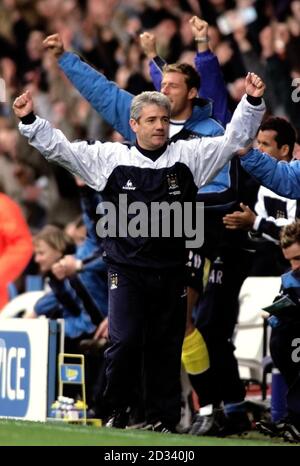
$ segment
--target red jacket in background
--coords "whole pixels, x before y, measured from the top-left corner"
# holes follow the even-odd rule
[[[14,201],[4,194],[0,192],[0,311],[7,302],[8,296],[7,285],[15,280],[23,271],[31,258],[33,251],[32,240],[30,232],[20,208]]]

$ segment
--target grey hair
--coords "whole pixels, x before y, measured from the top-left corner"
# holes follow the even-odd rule
[[[139,94],[133,98],[131,105],[130,113],[130,117],[136,121],[139,119],[142,109],[147,105],[153,104],[164,108],[167,112],[169,118],[171,113],[171,108],[169,100],[165,95],[159,92],[155,91],[146,91]]]

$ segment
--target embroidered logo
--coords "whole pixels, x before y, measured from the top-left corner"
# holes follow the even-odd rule
[[[126,183],[122,188],[122,189],[127,190],[135,190],[136,188],[133,184],[133,183],[129,178]]]
[[[276,211],[276,219],[282,218],[286,218],[286,216],[285,212],[279,209]]]
[[[110,276],[110,287],[111,291],[112,289],[116,289],[118,286],[118,274],[116,273],[112,273]]]
[[[176,174],[170,174],[168,175],[167,176],[167,180],[169,188],[169,194],[172,195],[176,195],[181,194],[178,183],[177,176]]]

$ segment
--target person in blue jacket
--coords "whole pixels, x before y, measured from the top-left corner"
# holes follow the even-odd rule
[[[286,395],[287,408],[288,416],[275,422],[268,422],[264,420],[257,423],[257,427],[260,432],[272,436],[278,436],[290,441],[300,443],[300,359],[299,355],[300,333],[300,221],[298,220],[282,228],[280,239],[280,243],[284,256],[290,263],[291,267],[290,271],[282,275],[281,280],[282,283],[280,295],[274,300],[274,314],[269,319],[272,329],[270,341],[270,350],[273,361],[275,365],[280,371],[286,383],[288,389]],[[278,303],[276,309],[276,301],[284,296],[289,298],[291,304],[280,309]]]
[[[86,299],[91,303],[87,304],[87,309],[90,313],[93,323],[97,326],[107,316],[108,308],[107,268],[103,258],[103,247],[101,239],[96,232],[96,225],[98,218],[96,211],[97,207],[102,200],[101,195],[97,192],[89,187],[80,179],[76,177],[76,183],[79,190],[80,201],[83,220],[87,233],[86,237],[83,243],[77,247],[74,255],[65,255],[55,266],[55,272],[58,278],[62,280],[76,274],[76,281],[79,295],[84,288],[86,289],[82,293],[91,297]]]
[[[212,103],[212,117],[224,126],[231,120],[231,114],[228,108],[227,96],[227,92],[225,87],[223,75],[216,55],[209,49],[208,27],[208,23],[195,15],[189,21],[197,47],[197,51],[194,60],[195,67],[201,78],[201,85],[198,91],[200,96]],[[141,45],[145,54],[149,60],[150,73],[154,86],[156,90],[161,90],[161,84],[163,72],[163,68],[166,64],[165,60],[157,55],[156,44],[156,39],[154,35],[148,32],[144,32],[140,37]]]
[[[201,101],[207,102],[211,107],[211,116],[224,127],[231,120],[231,115],[228,109],[227,92],[222,72],[217,57],[209,50],[208,23],[195,16],[191,18],[190,23],[197,47],[197,52],[195,56],[195,67],[200,77],[198,91]],[[228,209],[232,206],[236,199],[238,187],[237,186],[237,167],[236,163],[227,163],[222,170],[207,186],[200,188],[198,195],[198,200],[205,202],[206,207],[222,206],[222,209]],[[162,92],[172,100],[174,92],[172,89],[173,83],[169,84],[165,77],[168,72],[172,70],[172,65],[170,66],[157,54],[155,36],[148,32],[144,32],[140,37],[141,45],[145,54],[149,58],[150,73],[155,89]],[[170,120],[180,129],[171,129],[170,138],[177,138],[186,139],[195,133],[199,136],[204,136],[201,124],[194,119],[189,119],[184,122],[176,122],[174,117]],[[180,131],[184,128],[184,132]]]
[[[38,317],[42,315],[52,319],[63,318],[65,325],[65,353],[82,353],[81,342],[93,337],[96,327],[103,319],[107,313],[107,291],[106,268],[99,253],[95,255],[95,248],[89,250],[91,254],[82,260],[76,259],[73,255],[75,251],[75,246],[69,237],[57,227],[48,224],[34,237],[35,255],[35,260],[38,264],[41,272],[47,280],[51,290],[38,300],[34,308],[34,312],[26,317]],[[95,386],[97,377],[103,363],[103,358],[100,354],[94,357],[90,355],[86,359],[87,400],[90,407],[93,401],[94,391],[99,388]],[[65,273],[71,268],[66,258],[72,258],[76,264],[80,264],[80,270],[70,275]],[[99,274],[99,265],[102,270],[103,278]],[[75,396],[77,392],[72,390],[71,394]],[[67,261],[66,267],[60,262]],[[83,271],[86,267],[90,272]],[[106,301],[104,298],[106,292]]]
[[[286,271],[289,265],[283,256],[279,243],[280,231],[283,226],[292,222],[299,217],[300,211],[300,205],[298,201],[292,200],[277,194],[261,185],[258,192],[255,209],[251,210],[247,205],[241,204],[239,208],[243,209],[225,216],[223,220],[226,228],[247,230],[255,251],[255,255],[250,275],[255,276],[280,276]],[[288,162],[292,161],[296,139],[296,131],[286,119],[278,117],[268,117],[260,127],[257,136],[257,148],[272,156],[275,160]]]
[[[120,88],[113,82],[108,80],[105,76],[80,59],[79,55],[69,52],[65,52],[61,38],[57,33],[47,37],[44,41],[44,48],[52,50],[58,61],[59,66],[69,79],[82,95],[101,116],[116,130],[127,140],[134,141],[134,135],[128,124],[130,113],[130,108],[131,102],[134,96]],[[215,136],[223,133],[223,128],[217,121],[212,118],[212,103],[202,100],[196,99],[200,82],[198,78],[195,88],[197,89],[189,88],[187,94],[187,102],[184,102],[184,109],[185,116],[182,115],[183,112],[176,109],[176,97],[171,104],[172,120],[185,120],[184,128],[196,130],[203,136]],[[216,97],[223,99],[225,99],[218,94],[223,92],[224,87],[216,86],[215,89]],[[209,75],[205,79],[203,74],[202,81],[202,90],[211,78]],[[213,65],[218,66],[217,62],[213,61]]]
[[[101,239],[96,235],[96,209],[102,197],[97,192],[80,182],[79,187],[80,199],[83,219],[87,232],[86,240],[74,250],[74,254],[68,253],[62,255],[60,259],[54,263],[52,267],[53,278],[58,296],[55,291],[46,295],[37,302],[35,310],[37,314],[42,314],[51,312],[51,310],[62,306],[58,298],[60,289],[65,286],[63,280],[69,281],[71,286],[69,292],[72,294],[75,301],[80,297],[83,307],[88,314],[93,324],[98,326],[107,315],[108,309],[107,268],[102,256],[103,250]],[[69,310],[65,309],[67,315],[69,315]],[[71,332],[71,339],[74,334]],[[67,329],[67,337],[69,332]],[[93,331],[87,333],[93,333]]]
[[[207,23],[195,17],[192,25],[198,49],[205,50],[196,54],[197,73],[192,66],[183,64],[166,68],[164,72],[163,84],[161,92],[169,97],[171,104],[171,120],[169,137],[173,140],[197,137],[222,135],[224,131],[223,126],[230,120],[230,115],[227,109],[227,93],[223,78],[217,58],[208,48]],[[44,39],[44,47],[52,51],[58,62],[59,66],[75,87],[99,114],[117,131],[127,140],[133,142],[134,135],[129,125],[130,104],[134,96],[126,91],[118,87],[114,82],[110,81],[102,74],[80,59],[79,55],[64,51],[64,45],[58,33]],[[203,200],[207,205],[211,205],[211,196],[213,192],[213,205],[232,206],[236,198],[237,189],[236,182],[236,169],[231,167],[236,163],[228,163],[214,179],[205,187],[201,188]],[[161,77],[156,83],[156,87],[160,87]],[[198,97],[200,90],[202,98]]]

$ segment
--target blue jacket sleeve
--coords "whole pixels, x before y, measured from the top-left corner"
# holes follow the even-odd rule
[[[76,258],[83,260],[92,255],[101,255],[103,252],[102,241],[96,232],[97,217],[96,210],[98,205],[102,200],[102,199],[99,193],[87,186],[85,186],[80,188],[80,201],[83,220],[87,230],[87,236],[83,244],[77,247],[76,254]]]
[[[80,57],[70,52],[66,52],[58,59],[59,66],[75,87],[81,94],[104,119],[127,140],[134,141],[136,137],[129,127],[130,107],[133,95],[124,90],[120,89],[114,82],[108,80],[105,76],[89,65],[80,59]]]
[[[161,87],[162,76],[162,72],[163,66],[167,63],[161,57],[157,56],[149,62],[150,75],[154,86],[157,91],[160,91]]]
[[[217,58],[209,49],[208,51],[197,53],[195,57],[195,65],[197,70],[201,77],[201,96],[206,99],[211,99],[213,102],[213,109],[212,116],[219,121],[225,126],[231,120],[231,115],[228,109],[227,94],[227,90],[224,82],[223,75]]]
[[[57,319],[59,313],[61,314],[60,317],[62,317],[62,310],[61,305],[52,291],[51,291],[39,299],[36,303],[34,307],[34,310],[38,316],[44,315],[49,318],[50,318],[55,315]]]
[[[274,158],[266,154],[254,149],[252,149],[247,155],[241,158],[241,163],[244,169],[255,178],[263,185],[281,196],[293,199],[300,199],[300,161],[293,161],[289,163],[285,162],[279,162]]]
[[[96,251],[95,253],[88,257],[87,257],[82,261],[83,263],[84,270],[89,270],[101,273],[103,272],[106,273],[107,271],[107,266],[99,252]]]
[[[75,316],[80,316],[82,309],[82,305],[70,283],[69,279],[59,280],[54,276],[49,279],[49,284],[58,302],[66,309],[67,309],[69,314]]]

